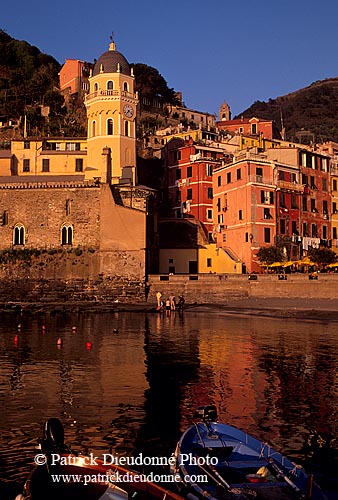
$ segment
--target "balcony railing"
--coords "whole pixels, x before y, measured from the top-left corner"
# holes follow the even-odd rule
[[[246,159],[249,160],[265,161],[265,162],[270,160],[268,160],[268,156],[267,154],[250,151],[243,150],[235,154],[235,159],[238,160]]]
[[[251,174],[253,175],[249,175],[249,182],[257,183],[270,186],[274,186],[275,185],[273,180],[272,178],[264,177],[260,175],[259,175]]]
[[[136,94],[121,90],[99,90],[85,96],[85,100],[88,101],[96,98],[109,97],[124,97],[133,99],[137,99],[137,94]]]
[[[282,180],[277,180],[277,187],[281,189],[291,190],[299,192],[304,192],[304,185],[293,182],[290,182]]]

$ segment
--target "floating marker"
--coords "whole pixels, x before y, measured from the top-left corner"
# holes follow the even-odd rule
[[[88,341],[86,343],[86,348],[87,350],[91,350],[92,348],[92,343]]]
[[[18,345],[19,340],[19,336],[17,335],[15,335],[13,341],[14,345]]]
[[[46,326],[44,325],[42,325],[42,331],[44,334],[46,330]]]
[[[77,331],[77,327],[75,326],[72,327],[72,332],[76,332]]]
[[[118,333],[118,329],[116,328],[114,328],[113,331],[113,333]]]
[[[58,338],[57,342],[57,346],[62,346],[63,342],[61,338]]]

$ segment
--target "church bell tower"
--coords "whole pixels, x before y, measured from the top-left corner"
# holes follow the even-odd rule
[[[134,90],[135,81],[132,69],[124,56],[116,50],[115,43],[111,41],[108,52],[103,53],[95,64],[91,75],[89,79],[90,89],[85,99],[85,104],[87,112],[87,126],[88,130],[87,145],[87,167],[85,173],[86,180],[99,178],[103,183],[116,184],[129,181],[134,185],[136,181],[136,112],[138,101],[138,97]]]

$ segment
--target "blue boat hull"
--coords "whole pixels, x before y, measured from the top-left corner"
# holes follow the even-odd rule
[[[317,484],[312,482],[312,477],[307,475],[302,468],[296,465],[270,446],[234,427],[220,423],[207,421],[196,423],[185,432],[178,443],[175,454],[176,462],[173,472],[180,475],[182,488],[187,492],[188,498],[194,499],[205,498],[212,500],[228,499],[245,500],[259,499],[270,500],[303,499],[322,500],[326,498]]]

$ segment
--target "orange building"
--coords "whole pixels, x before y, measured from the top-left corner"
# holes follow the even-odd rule
[[[240,159],[230,164],[222,166],[215,170],[213,175],[215,235],[218,248],[230,248],[239,258],[248,272],[258,272],[260,268],[256,254],[260,246],[267,246],[273,244],[276,233],[276,207],[275,202],[276,192],[272,162],[247,153]]]
[[[215,230],[218,247],[231,249],[241,260],[248,272],[261,272],[261,267],[256,254],[260,247],[278,245],[282,248],[286,260],[296,260],[306,255],[309,248],[330,247],[331,229],[329,210],[330,202],[329,185],[329,157],[294,145],[290,147],[269,149],[263,154],[255,154],[251,152],[243,152],[237,156],[232,164],[223,165],[213,171],[214,212]]]
[[[92,69],[92,64],[80,60],[72,59],[66,59],[65,63],[62,67],[59,74],[60,90],[64,93],[70,95],[76,95],[76,94],[80,97],[89,91],[89,83],[88,79],[90,72],[91,67]]]

